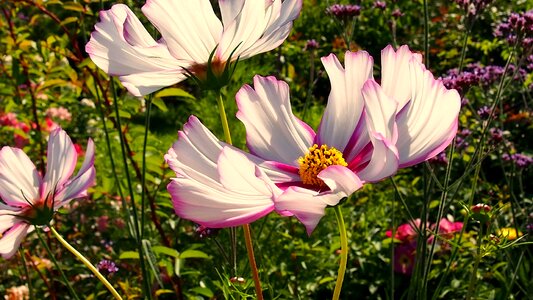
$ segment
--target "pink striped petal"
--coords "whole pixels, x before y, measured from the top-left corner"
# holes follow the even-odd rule
[[[8,259],[12,257],[17,251],[23,239],[27,234],[31,226],[25,223],[21,222],[13,226],[11,229],[4,233],[0,239],[0,253],[4,259]]]
[[[28,157],[21,149],[8,147],[7,146],[0,149],[0,196],[7,205],[17,207],[25,207],[29,206],[28,201],[32,203],[39,199],[39,187],[41,183],[41,178],[35,166]]]
[[[71,140],[65,131],[60,128],[58,128],[51,132],[49,137],[47,155],[47,166],[46,171],[40,191],[41,198],[44,200],[49,193],[54,193],[63,189],[64,184],[69,180],[74,170],[77,163],[77,153]]]
[[[358,176],[365,182],[371,182],[378,181],[395,173],[398,167],[398,152],[395,146],[398,136],[397,126],[395,120],[397,106],[397,102],[386,95],[381,87],[372,79],[369,79],[365,84],[363,90],[363,97],[365,101],[365,118],[370,137],[373,147],[372,157],[368,164],[362,171],[358,172]]]
[[[223,29],[220,21],[215,14],[209,0],[182,1],[164,0],[148,0],[142,8],[143,12],[150,21],[160,32],[171,54],[176,58],[185,60],[199,64],[203,64],[207,63],[209,57],[212,52],[220,41]]]
[[[118,76],[128,90],[135,96],[140,96],[148,94],[161,88],[178,82],[184,79],[183,72],[183,67],[189,67],[189,62],[172,57],[165,44],[158,43],[153,39],[135,15],[128,7],[122,4],[117,4],[108,10],[100,12],[100,22],[95,25],[95,31],[91,34],[91,38],[85,49],[95,64],[109,74]]]
[[[340,63],[334,53],[322,58],[322,62],[328,74],[331,85],[331,90],[326,108],[319,127],[317,139],[319,144],[325,144],[336,148],[341,151],[344,151],[349,142],[361,119],[364,103],[361,92],[363,85],[367,79],[372,78],[373,58],[365,51],[353,52],[347,51],[345,57],[345,69]],[[368,143],[368,136],[362,135],[357,143],[352,143],[350,151],[357,153],[361,149]]]
[[[381,78],[381,83],[384,93],[398,102],[398,110],[399,112],[412,97],[411,84],[410,67],[409,67],[411,59],[415,59],[421,61],[421,56],[410,51],[408,46],[404,45],[399,48],[395,52],[392,46],[388,45],[381,53],[381,63],[382,67]]]
[[[285,82],[277,80],[273,77],[254,76],[254,88],[246,85],[241,88],[236,97],[239,110],[237,116],[245,125],[247,133],[247,145],[251,152],[263,159],[275,161],[294,166],[298,166],[297,159],[305,154],[311,145],[315,135],[312,129],[306,124],[294,116],[292,112],[289,97],[289,87]]]
[[[398,140],[397,145],[399,153],[400,163],[400,167],[406,167],[419,163],[435,156],[446,148],[455,136],[457,131],[458,121],[458,116],[460,109],[460,97],[456,90],[450,90],[446,89],[440,80],[435,80],[432,74],[421,64],[416,60],[412,60],[410,64],[411,82],[411,88],[413,92],[413,97],[404,109],[397,116],[397,120],[399,134],[402,138]]]
[[[272,183],[265,183],[267,179],[263,172],[241,153],[226,146],[222,151],[218,163],[218,171],[220,175],[220,182],[196,180],[186,175],[173,179],[167,188],[172,197],[175,210],[178,216],[208,227],[217,228],[241,225],[255,221],[270,212],[274,209]]]

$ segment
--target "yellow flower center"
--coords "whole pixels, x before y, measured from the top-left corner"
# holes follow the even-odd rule
[[[317,176],[320,172],[329,166],[336,165],[346,166],[348,165],[344,159],[341,152],[335,148],[324,145],[319,146],[316,144],[310,147],[308,153],[304,156],[299,158],[299,174],[304,184],[316,186],[322,188],[326,187],[326,184],[320,179]]]

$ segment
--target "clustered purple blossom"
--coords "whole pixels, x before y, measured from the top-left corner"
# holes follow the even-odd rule
[[[304,47],[304,51],[311,50],[313,50],[319,48],[319,43],[314,39],[310,39],[312,40],[307,40],[306,46]]]
[[[467,65],[460,74],[457,68],[452,69],[447,72],[446,76],[442,78],[443,84],[450,89],[455,89],[464,94],[471,87],[477,85],[481,85],[486,87],[491,85],[500,79],[506,69],[500,66],[490,65],[486,66],[482,66],[478,63],[473,63]],[[507,71],[508,74],[515,74],[513,80],[522,80],[527,76],[528,72],[521,68],[517,70],[516,65],[509,65]]]
[[[219,231],[221,229],[215,228],[210,228],[202,225],[198,225],[195,231],[198,236],[203,239],[203,238],[207,238],[216,235]]]
[[[468,141],[465,139],[473,133],[468,129],[463,129],[457,133],[456,138],[456,148],[459,149],[464,149],[468,147],[469,145]]]
[[[475,16],[488,6],[493,0],[455,0],[455,1],[460,7],[464,9],[468,16]]]
[[[498,143],[502,141],[503,140],[503,136],[504,134],[502,130],[498,128],[490,128],[489,131],[490,135],[493,142]]]
[[[483,119],[487,119],[490,115],[491,111],[490,107],[485,105],[477,110],[478,115]]]
[[[434,157],[429,160],[429,162],[438,165],[447,165],[449,161],[448,161],[446,153],[446,151],[442,151],[444,152],[441,152]]]
[[[530,49],[533,45],[533,10],[528,10],[530,11],[519,13],[513,13],[509,16],[508,20],[500,23],[496,28],[493,34],[498,37],[503,37],[511,44],[516,43],[518,38],[520,38],[520,43],[524,49]]]
[[[403,16],[404,15],[399,8],[397,8],[391,13],[392,17],[397,18],[399,18]]]
[[[358,5],[352,5],[334,4],[327,8],[326,11],[327,13],[332,15],[340,19],[346,19],[350,17],[354,17],[359,16],[361,9],[362,8]]]
[[[383,1],[375,1],[373,5],[375,6],[373,7],[383,10],[386,8],[386,3]]]
[[[519,153],[512,154],[510,155],[506,153],[502,155],[502,159],[506,161],[513,161],[517,167],[521,168],[525,168],[533,164],[533,157],[530,156],[525,154]]]
[[[112,274],[118,272],[119,269],[113,261],[107,260],[103,259],[105,260],[101,260],[97,265],[97,267],[100,272],[108,274]]]

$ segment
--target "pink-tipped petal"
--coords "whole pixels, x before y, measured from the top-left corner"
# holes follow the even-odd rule
[[[95,185],[95,176],[94,159],[95,149],[94,142],[90,138],[87,144],[87,149],[85,153],[85,157],[82,165],[76,176],[66,184],[64,190],[57,193],[55,199],[57,203],[56,208],[63,205],[67,203],[72,199],[83,197],[87,196],[87,189],[90,187]]]
[[[316,227],[321,219],[325,214],[325,208],[329,205],[327,204],[342,200],[337,195],[328,193],[321,196],[317,191],[295,186],[291,186],[284,191],[275,201],[276,211],[283,215],[292,213],[306,228],[307,234],[310,235]]]
[[[27,234],[30,229],[30,225],[22,222],[13,226],[11,229],[4,233],[0,239],[0,253],[4,259],[8,259],[12,257],[17,251],[23,239]]]
[[[40,192],[43,200],[50,193],[54,194],[57,191],[61,191],[64,185],[70,178],[76,166],[77,160],[77,153],[73,144],[70,138],[65,131],[59,128],[51,132],[49,137],[47,155],[47,166]]]
[[[318,132],[318,143],[334,147],[341,151],[344,151],[361,119],[364,103],[361,92],[363,85],[372,76],[373,58],[365,51],[353,52],[347,51],[345,57],[345,69],[334,54],[322,58],[322,62],[328,74],[331,85],[331,90],[328,101]],[[368,141],[366,137],[366,142],[362,141],[358,144],[358,148],[362,148]],[[351,149],[356,152],[360,149]],[[360,138],[364,139],[365,135]]]
[[[184,79],[183,72],[183,67],[189,67],[189,63],[171,55],[166,45],[159,43],[154,40],[135,15],[128,7],[122,4],[117,4],[108,10],[100,12],[100,22],[96,24],[90,39],[85,49],[95,64],[109,74],[119,76],[125,87],[135,96],[140,96],[148,94],[163,87],[176,83]]]
[[[167,187],[172,197],[175,210],[180,217],[191,220],[199,224],[209,227],[217,228],[241,225],[252,222],[274,210],[274,186],[257,166],[236,150],[226,147],[222,151],[218,161],[217,170],[220,174],[220,182],[208,181],[201,181],[185,176],[174,178]]]
[[[269,1],[266,1],[266,6],[262,23],[261,36],[256,41],[250,39],[245,47],[240,47],[241,50],[239,54],[242,59],[250,57],[254,55],[272,50],[282,44],[289,34],[292,28],[293,22],[298,16],[301,10],[302,4],[302,0],[285,0],[282,4],[280,0]],[[229,48],[226,50],[233,50]]]
[[[398,114],[397,118],[398,130],[400,138],[397,143],[399,154],[401,168],[413,165],[421,162],[433,157],[444,150],[448,146],[455,135],[457,130],[458,115],[460,110],[460,97],[456,90],[450,90],[446,89],[440,80],[435,80],[432,74],[422,65],[417,60],[412,60],[410,65],[411,71],[411,88],[413,91],[413,98],[402,111]]]
[[[388,45],[381,53],[381,67],[382,65],[381,84],[383,89],[386,94],[398,102],[398,110],[399,112],[412,97],[411,84],[410,68],[409,65],[412,58],[418,59],[419,57],[410,51],[408,46],[404,45],[399,48],[395,52],[392,46]]]
[[[338,195],[337,199],[333,198],[328,198],[324,201],[331,206],[337,205],[342,198],[347,197],[363,186],[362,182],[357,175],[347,168],[339,165],[334,165],[328,167],[319,173],[317,177],[324,181],[324,182],[330,189],[329,193]],[[326,200],[333,200],[333,202],[329,202]]]
[[[209,0],[182,1],[162,0],[148,0],[142,8],[143,12],[150,21],[160,32],[171,54],[176,58],[186,60],[200,64],[207,63],[210,55],[220,41],[223,29],[220,21],[215,14]]]
[[[21,149],[8,147],[6,146],[0,150],[0,181],[0,198],[8,205],[16,207],[25,207],[29,206],[28,201],[31,203],[39,199],[39,187],[41,183],[41,178],[35,166],[28,157]]]
[[[0,210],[0,236],[8,229],[12,227],[17,223],[21,221],[13,214],[17,214],[17,212],[9,210]]]
[[[314,133],[311,128],[293,115],[289,99],[289,87],[285,82],[277,80],[273,77],[254,76],[254,88],[246,85],[241,88],[236,97],[239,110],[236,115],[245,125],[247,133],[247,145],[252,153],[266,160],[278,161],[290,165],[298,165],[297,161],[310,147],[314,138]]]
[[[372,157],[367,166],[357,174],[363,181],[368,182],[378,181],[395,173],[398,167],[398,152],[395,146],[398,136],[397,127],[395,121],[397,102],[387,96],[379,85],[373,79],[369,79],[365,84],[363,90],[363,96],[365,103],[365,118],[370,137],[373,147]]]

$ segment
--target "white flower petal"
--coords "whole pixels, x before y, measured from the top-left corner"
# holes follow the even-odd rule
[[[364,103],[361,92],[363,85],[367,79],[372,78],[373,58],[363,51],[355,52],[347,51],[345,57],[345,61],[346,69],[342,66],[334,54],[322,58],[322,62],[328,74],[331,85],[331,90],[326,108],[320,124],[317,137],[319,144],[325,144],[336,148],[341,151],[344,151],[361,119],[361,115],[363,111]],[[368,142],[368,138],[365,142],[358,143],[358,148],[362,148]]]
[[[324,181],[324,182],[331,190],[329,193],[338,195],[338,199],[331,198],[334,202],[327,202],[328,205],[332,206],[337,205],[342,198],[347,197],[353,193],[357,190],[362,187],[363,183],[356,174],[349,169],[345,167],[338,165],[333,165],[328,167],[319,173],[317,177]]]
[[[290,165],[297,166],[297,161],[300,156],[304,155],[312,143],[315,135],[312,129],[306,124],[294,116],[291,110],[288,85],[284,81],[279,81],[272,77],[254,76],[254,89],[247,85],[242,87],[236,96],[239,109],[237,116],[245,125],[247,133],[247,145],[252,153],[266,160],[272,160]]]
[[[398,111],[402,109],[406,103],[412,98],[410,68],[409,66],[411,59],[421,59],[421,57],[416,55],[410,51],[408,46],[403,45],[395,52],[392,46],[388,45],[381,53],[381,67],[382,65],[381,84],[383,89],[386,94],[398,102]]]
[[[8,259],[12,257],[18,250],[19,246],[23,239],[27,234],[30,228],[28,224],[22,222],[15,225],[0,238],[0,254],[4,257],[2,258]]]
[[[39,187],[41,183],[41,178],[35,166],[28,157],[21,149],[9,147],[5,146],[0,151],[0,196],[4,202],[11,206],[20,207],[25,207],[29,206],[28,201],[33,202],[39,199]]]
[[[234,21],[241,12],[243,8],[245,1],[246,0],[218,0],[221,13],[223,25],[227,25]]]
[[[174,178],[167,188],[172,197],[175,210],[180,217],[191,220],[197,223],[208,227],[217,228],[241,225],[252,222],[274,210],[274,192],[276,188],[260,170],[241,153],[226,146],[221,153],[218,163],[217,170],[220,174],[220,182],[210,180],[202,181],[186,176]]]
[[[18,222],[20,222],[20,218],[19,220],[14,214],[18,213],[10,210],[0,210],[0,236],[1,236],[3,232],[15,225]]]
[[[40,192],[42,199],[45,199],[49,193],[54,193],[62,190],[64,185],[70,178],[77,164],[77,153],[71,140],[65,131],[60,128],[58,128],[50,133],[48,144],[47,157],[47,164],[46,173],[44,177]]]
[[[400,160],[400,167],[407,167],[421,162],[435,156],[448,146],[456,134],[458,123],[458,116],[460,109],[460,97],[456,90],[447,90],[440,80],[435,80],[432,74],[421,64],[416,60],[412,60],[410,64],[411,82],[411,88],[413,92],[413,98],[402,110],[397,117],[398,130],[400,138],[397,143]]]
[[[309,236],[316,227],[321,219],[325,214],[325,209],[329,203],[337,202],[341,200],[337,195],[328,193],[324,194],[320,194],[316,191],[295,186],[291,186],[284,191],[279,197],[275,199],[275,203],[276,211],[283,215],[287,215],[287,212],[293,214],[306,228],[308,234]]]
[[[397,106],[397,102],[387,96],[379,85],[373,79],[369,79],[365,84],[363,90],[363,97],[365,101],[365,118],[373,147],[372,157],[368,164],[362,171],[358,172],[358,176],[365,182],[370,182],[377,181],[392,175],[397,171],[398,165],[398,153],[395,145],[398,135],[395,120]]]
[[[94,157],[95,151],[94,142],[89,138],[87,145],[87,149],[85,153],[84,161],[80,169],[75,177],[66,184],[64,190],[57,193],[55,199],[57,204],[56,209],[63,205],[67,203],[72,199],[83,197],[87,196],[87,189],[90,187],[95,185],[95,178]]]
[[[209,56],[219,42],[222,35],[222,24],[215,14],[209,0],[182,1],[164,0],[148,0],[142,8],[143,12],[150,21],[160,32],[171,54],[178,59],[182,59],[201,64],[207,63]]]
[[[100,22],[95,25],[95,31],[91,34],[91,38],[85,49],[95,64],[109,74],[124,77],[126,87],[134,96],[141,96],[152,92],[161,88],[178,82],[184,79],[182,67],[188,67],[189,63],[173,57],[165,45],[157,42],[153,39],[132,11],[126,6],[122,4],[116,4],[110,10],[100,11]]]

